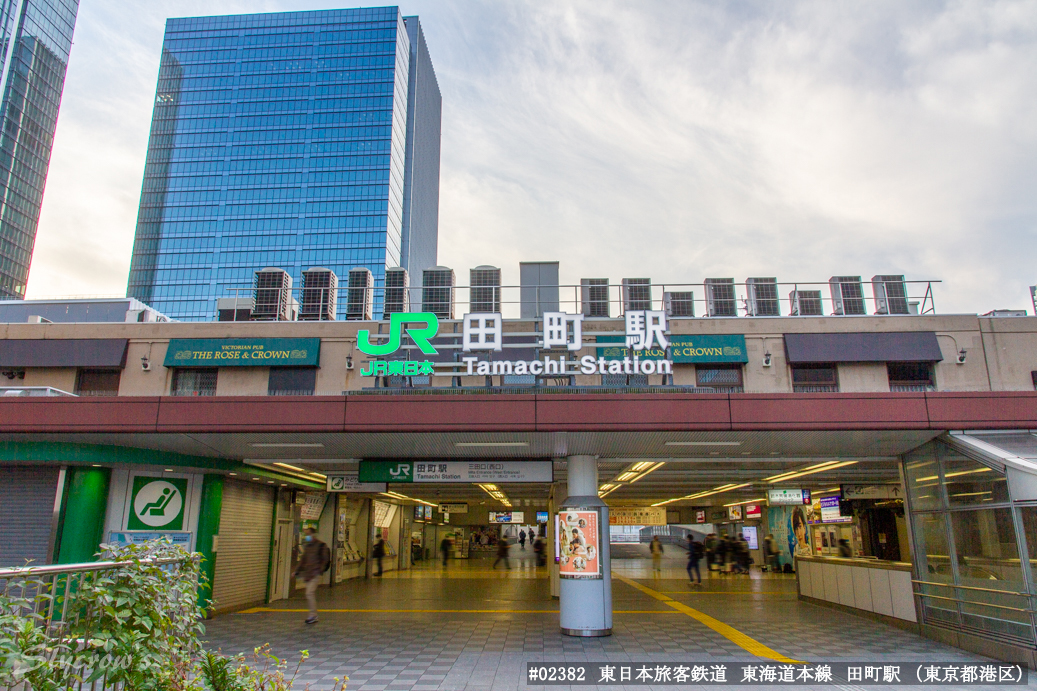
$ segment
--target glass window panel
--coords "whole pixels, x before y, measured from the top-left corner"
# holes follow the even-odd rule
[[[932,513],[930,514],[915,514],[912,521],[914,530],[916,558],[919,572],[919,580],[935,584],[953,584],[953,572],[947,535],[946,513]],[[922,598],[925,621],[957,625],[959,621],[958,604],[953,601],[955,590],[937,585],[919,584],[918,590],[921,594],[934,596]]]
[[[268,384],[268,395],[313,395],[315,390],[316,374],[316,368],[275,367],[270,369]]]
[[[121,377],[121,370],[104,370],[82,369],[78,373],[76,389],[76,394],[80,396],[117,396]]]
[[[174,370],[172,390],[172,396],[216,396],[218,369],[214,368],[201,368],[195,369],[182,368]]]
[[[943,507],[942,494],[942,488],[940,484],[935,443],[931,442],[908,454],[905,458],[905,473],[913,512],[937,509]]]
[[[962,625],[992,634],[1033,641],[1033,629],[1029,613],[1025,611],[1028,607],[1029,597],[1015,593],[1026,593],[1017,546],[1015,528],[1010,508],[994,508],[966,511],[955,511],[950,514],[957,558],[958,584],[970,587],[957,590],[961,603]]]
[[[948,500],[950,507],[1002,503],[1010,501],[1006,476],[961,454],[941,443],[939,450]]]

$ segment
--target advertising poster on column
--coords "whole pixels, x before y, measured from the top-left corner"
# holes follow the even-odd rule
[[[597,509],[565,509],[559,513],[559,576],[564,579],[598,579],[603,578],[600,557],[600,517]]]

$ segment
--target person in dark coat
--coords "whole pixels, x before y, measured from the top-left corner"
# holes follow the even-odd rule
[[[689,533],[688,538],[689,542],[688,549],[688,561],[687,570],[689,577],[689,581],[692,581],[694,586],[701,586],[701,575],[699,567],[699,562],[702,557],[704,550],[702,544],[695,540],[694,535]],[[691,576],[694,570],[694,578]]]
[[[498,542],[497,557],[492,568],[496,568],[497,564],[503,560],[506,569],[510,569],[509,558],[509,544],[507,536],[501,536]]]
[[[310,624],[317,623],[318,615],[316,603],[316,591],[322,579],[323,573],[329,568],[331,559],[329,547],[316,537],[316,532],[312,527],[308,527],[304,530],[303,547],[299,563],[294,572],[296,577],[305,583],[305,591],[309,607],[309,613],[305,623]]]
[[[384,539],[379,535],[372,549],[372,556],[375,560],[377,569],[375,576],[380,578],[383,574],[383,570],[382,561],[386,552]]]

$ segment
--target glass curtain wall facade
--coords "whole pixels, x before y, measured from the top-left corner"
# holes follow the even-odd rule
[[[904,475],[907,486],[913,536],[913,558],[916,570],[915,590],[923,623],[1030,649],[1035,648],[1035,611],[1037,596],[1033,581],[1037,558],[1037,502],[1013,497],[1006,472],[971,457],[961,448],[937,439],[904,456]],[[1028,445],[1037,452],[1037,439],[1031,438]]]
[[[317,266],[332,269],[342,282],[353,267],[370,269],[376,289],[384,286],[385,268],[435,260],[435,236],[438,232],[439,92],[421,33],[417,17],[402,17],[397,7],[176,19],[167,23],[127,293],[180,320],[212,320],[218,297],[248,297],[254,271],[270,266],[287,270],[299,287],[303,271]],[[431,233],[432,257],[410,257],[407,247],[428,247]],[[411,91],[433,95],[417,106]],[[345,318],[346,300],[338,300],[338,318]],[[375,314],[381,313],[381,290],[376,290]],[[416,151],[409,171],[408,151]],[[434,162],[428,152],[434,139]]]
[[[34,245],[78,7],[78,0],[0,0],[0,120],[2,124],[0,135],[0,299],[23,299]]]

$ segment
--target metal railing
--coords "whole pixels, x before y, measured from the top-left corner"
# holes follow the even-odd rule
[[[665,283],[595,286],[576,284],[559,285],[445,286],[371,287],[351,288],[341,282],[335,292],[339,319],[345,319],[346,311],[375,320],[384,319],[387,291],[394,291],[389,302],[397,308],[404,304],[395,296],[402,291],[407,294],[409,309],[396,311],[435,311],[441,319],[459,319],[469,311],[501,312],[505,319],[535,319],[547,312],[583,313],[589,317],[620,318],[628,310],[661,310],[676,318],[699,317],[716,318],[843,315],[854,316],[901,314],[906,315],[936,314],[932,287],[942,281],[930,280],[892,282],[903,287],[903,295],[892,296],[889,291],[890,282],[863,280],[849,285],[855,286],[852,296],[847,293],[838,294],[832,282],[777,282],[768,284],[740,283]],[[231,320],[241,320],[254,304],[257,287],[223,285],[224,295],[213,298],[212,315],[219,318],[219,299],[235,298],[234,309],[225,309]],[[283,288],[286,302],[276,318],[292,320],[291,311],[301,305],[304,287]],[[483,294],[489,289],[495,292],[488,302]],[[760,297],[763,285],[770,289],[767,297]],[[356,309],[358,298],[364,305]],[[870,285],[871,296],[864,294]]]
[[[85,587],[111,575],[120,569],[133,566],[138,562],[130,561],[102,561],[91,563],[0,568],[0,596],[7,602],[8,614],[14,614],[31,619],[36,629],[47,639],[48,664],[65,664],[60,657],[62,650],[80,651],[90,645],[90,632],[74,638],[71,633],[83,613],[78,609],[73,594]],[[107,675],[93,681],[76,681],[67,691],[120,691],[122,684],[108,684]],[[149,559],[138,563],[159,567],[166,571],[174,572],[187,562],[181,559]],[[27,681],[11,685],[0,682],[0,689],[7,691],[33,691]],[[69,668],[78,679],[90,679],[92,670],[80,666]]]
[[[914,594],[920,601],[920,610],[925,623],[1016,644],[1021,643],[1032,648],[1037,640],[1037,610],[1034,605],[1037,596],[1023,592],[926,581],[912,579]],[[951,591],[946,596],[924,591],[929,588],[939,588]],[[986,615],[983,610],[993,610]]]
[[[75,394],[49,386],[24,386],[16,387],[0,386],[0,397],[75,397]]]

